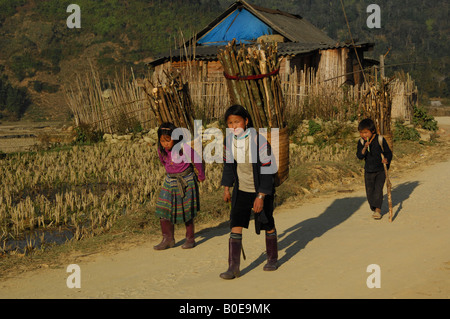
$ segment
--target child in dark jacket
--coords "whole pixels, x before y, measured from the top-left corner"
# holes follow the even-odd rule
[[[383,188],[386,178],[384,168],[384,164],[386,164],[388,169],[393,155],[386,140],[376,133],[375,123],[370,119],[364,119],[359,124],[358,129],[361,138],[358,142],[356,155],[359,160],[365,160],[365,164],[364,168],[365,172],[364,176],[367,199],[373,213],[372,216],[375,219],[381,219],[381,208],[383,200]]]
[[[238,277],[240,273],[240,255],[242,247],[242,228],[248,228],[252,210],[255,215],[255,219],[264,221],[259,228],[266,231],[265,239],[266,243],[267,261],[264,270],[269,271],[277,269],[278,250],[277,237],[273,215],[273,206],[275,190],[274,186],[273,157],[270,151],[270,145],[267,141],[257,134],[253,127],[251,117],[245,108],[239,105],[233,105],[225,112],[225,120],[229,133],[225,139],[225,160],[221,183],[224,188],[223,199],[227,202],[231,202],[230,225],[231,231],[229,241],[229,269],[219,276],[224,279],[232,279]],[[232,195],[228,189],[233,186]]]

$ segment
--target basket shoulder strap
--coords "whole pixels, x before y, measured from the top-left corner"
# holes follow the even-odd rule
[[[360,141],[363,146],[364,146],[365,142],[363,138],[360,138]]]
[[[381,148],[384,153],[383,143],[383,139],[385,138],[381,135],[378,135],[378,141]]]

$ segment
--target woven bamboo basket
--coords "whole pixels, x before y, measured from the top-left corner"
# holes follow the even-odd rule
[[[286,127],[279,130],[279,138],[272,140],[270,131],[266,134],[262,134],[267,140],[271,146],[272,152],[275,156],[275,159],[278,170],[275,176],[275,187],[280,186],[289,176],[289,139],[288,128]]]

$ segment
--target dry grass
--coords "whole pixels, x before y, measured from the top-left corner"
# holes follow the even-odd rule
[[[26,153],[11,155],[2,160],[0,171],[1,184],[0,189],[0,238],[3,242],[20,237],[24,233],[38,229],[45,230],[63,226],[73,230],[75,240],[86,238],[109,230],[119,218],[126,216],[133,218],[139,217],[143,221],[152,216],[160,187],[165,172],[157,157],[155,146],[125,140],[115,144],[99,143],[93,146],[75,146],[68,150],[33,153]],[[220,166],[207,163],[206,171],[209,179],[200,186],[202,192],[210,193],[220,189]]]

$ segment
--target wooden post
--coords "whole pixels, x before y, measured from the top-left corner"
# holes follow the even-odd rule
[[[389,214],[389,222],[392,222],[393,214],[391,187],[392,187],[389,176],[389,171],[388,173],[387,165],[383,163],[385,173],[386,177],[386,185],[388,198]],[[382,161],[385,158],[383,154],[381,154]]]
[[[380,73],[381,79],[384,79],[385,77],[385,68],[384,59],[384,55],[380,55]]]

